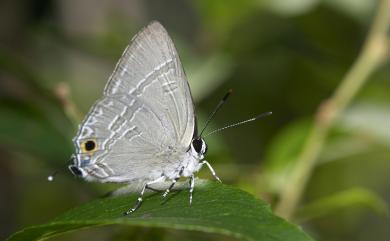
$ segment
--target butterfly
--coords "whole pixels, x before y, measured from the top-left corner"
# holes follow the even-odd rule
[[[195,173],[206,165],[216,179],[220,181],[212,167],[204,158],[207,149],[207,145],[203,138],[198,135],[196,118],[189,84],[174,45],[167,32],[161,24],[155,21],[151,23],[137,34],[131,41],[117,64],[104,89],[102,97],[96,101],[80,125],[77,134],[73,140],[76,152],[72,155],[72,164],[68,167],[74,175],[89,181],[122,183],[141,182],[142,186],[139,196],[134,206],[126,211],[125,215],[132,213],[139,208],[143,200],[145,190],[152,185],[168,181],[171,183],[162,196],[166,197],[180,177],[189,178],[189,201],[191,205],[195,181]]]

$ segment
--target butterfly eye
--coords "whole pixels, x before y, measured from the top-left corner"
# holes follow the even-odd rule
[[[85,152],[90,152],[95,150],[96,148],[96,142],[93,140],[88,140],[84,142],[81,145],[82,151]]]
[[[192,145],[195,151],[200,154],[205,154],[207,151],[207,146],[203,139],[199,138],[192,140]]]
[[[200,139],[195,139],[192,141],[192,145],[196,152],[199,153],[201,152],[202,147],[202,143]]]

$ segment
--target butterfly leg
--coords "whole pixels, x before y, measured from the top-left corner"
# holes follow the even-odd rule
[[[215,179],[221,183],[222,183],[222,182],[218,176],[217,177],[216,173],[210,164],[205,160],[204,159],[201,163],[202,167],[205,163],[206,164],[212,174]]]
[[[193,173],[190,177],[190,181],[188,182],[190,182],[189,195],[189,201],[190,205],[192,204],[193,190],[194,190],[195,180],[194,174]]]
[[[184,165],[180,170],[177,177],[173,179],[171,184],[165,191],[162,196],[164,198],[166,198],[169,193],[172,189],[176,183],[180,178],[183,172],[184,168]]]
[[[143,200],[143,198],[145,191],[148,187],[150,185],[160,182],[164,181],[166,177],[164,176],[162,176],[158,178],[157,179],[146,183],[143,187],[135,204],[133,207],[125,212],[124,211],[124,215],[128,215],[128,214],[132,213],[139,208]]]

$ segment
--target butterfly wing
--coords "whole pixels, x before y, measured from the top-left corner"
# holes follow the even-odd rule
[[[157,22],[153,22],[134,37],[131,43],[124,52],[108,82],[105,88],[103,97],[96,102],[81,125],[78,133],[74,140],[77,153],[76,164],[87,173],[87,179],[103,181],[124,182],[136,179],[149,179],[161,174],[162,169],[175,168],[180,164],[180,159],[187,150],[190,144],[196,128],[196,124],[192,99],[188,83],[178,55],[172,41],[164,28]],[[88,140],[92,140],[95,144],[93,150],[86,149]]]

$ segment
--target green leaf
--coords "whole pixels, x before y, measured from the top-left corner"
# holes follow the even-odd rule
[[[28,227],[12,235],[8,240],[12,241],[23,240],[41,240],[67,232],[89,227],[116,224],[150,227],[159,227],[200,231],[227,235],[246,240],[258,240],[269,241],[273,240],[296,241],[313,240],[299,228],[272,214],[268,205],[245,192],[239,189],[217,183],[198,180],[198,184],[195,190],[193,204],[189,207],[188,198],[188,190],[179,191],[172,194],[164,203],[160,194],[156,193],[147,196],[140,209],[128,216],[121,216],[135,201],[138,195],[112,197],[95,200],[69,211],[50,222],[46,224]]]
[[[306,221],[310,219],[321,217],[329,214],[334,213],[342,209],[354,207],[364,207],[368,208],[376,213],[380,215],[387,216],[389,212],[388,206],[384,200],[372,191],[362,188],[353,188],[348,190],[342,191],[318,200],[306,205],[297,211],[297,219],[301,221]]]
[[[272,140],[267,152],[266,151],[263,167],[263,175],[259,176],[259,184],[264,191],[274,193],[279,193],[281,190],[289,180],[289,175],[301,150],[310,128],[311,124],[310,120],[306,119],[302,119],[289,124],[280,131],[278,133]]]

